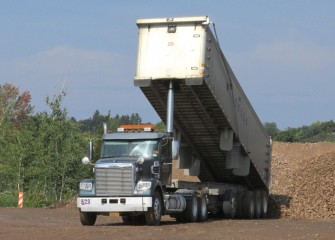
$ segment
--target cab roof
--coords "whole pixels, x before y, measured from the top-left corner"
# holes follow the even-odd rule
[[[115,133],[110,133],[104,134],[102,139],[105,140],[133,140],[140,139],[138,140],[151,139],[160,139],[166,137],[168,137],[168,135],[164,133],[150,132],[141,132],[121,133],[117,132]]]

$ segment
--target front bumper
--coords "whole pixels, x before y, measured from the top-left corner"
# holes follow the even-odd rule
[[[81,209],[82,212],[144,212],[148,211],[148,208],[152,207],[152,197],[78,197],[77,200],[77,207]]]

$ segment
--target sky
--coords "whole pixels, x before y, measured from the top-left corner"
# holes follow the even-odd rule
[[[260,0],[213,0],[209,1],[187,0],[151,1],[147,0],[135,1],[128,0],[118,1],[96,0],[59,0],[55,1],[35,0],[0,0],[0,84],[10,83],[20,88],[20,92],[29,91],[32,96],[32,103],[35,112],[49,111],[44,99],[60,94],[63,87],[67,93],[62,105],[67,109],[69,116],[80,120],[90,118],[97,109],[103,116],[110,110],[112,116],[126,114],[139,113],[144,122],[158,123],[160,119],[140,90],[133,84],[136,64],[138,40],[136,20],[140,18],[195,16],[207,15],[215,25],[221,48],[241,85],[262,122],[275,122],[280,130],[308,125],[314,122],[335,120],[335,13],[335,0],[280,0],[276,1]]]

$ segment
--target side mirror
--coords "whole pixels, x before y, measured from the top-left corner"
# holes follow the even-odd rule
[[[87,165],[91,163],[90,159],[86,156],[82,159],[82,163],[85,165]]]

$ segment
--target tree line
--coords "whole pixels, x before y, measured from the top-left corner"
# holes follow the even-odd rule
[[[121,124],[142,124],[142,118],[137,113],[112,117],[109,112],[105,115],[101,115],[98,110],[89,119],[78,121],[69,117],[66,108],[61,106],[67,92],[63,91],[51,98],[46,98],[45,102],[50,111],[33,113],[34,108],[31,104],[31,96],[29,92],[20,93],[19,88],[7,83],[0,86],[0,194],[0,207],[12,207],[17,205],[18,192],[24,192],[25,198],[25,206],[31,207],[46,206],[66,200],[76,195],[80,180],[92,176],[92,169],[81,164],[81,158],[87,154],[87,143],[90,139],[94,139],[96,159],[98,158],[102,132],[102,123],[107,122],[109,129],[114,130]]]
[[[335,142],[335,122],[331,120],[332,121],[321,122],[319,121],[315,122],[308,126],[304,126],[295,128],[288,128],[284,130],[279,130],[275,122],[269,122],[263,124],[265,128],[274,141],[285,142],[302,142],[300,143],[309,142],[313,143],[318,142]]]

